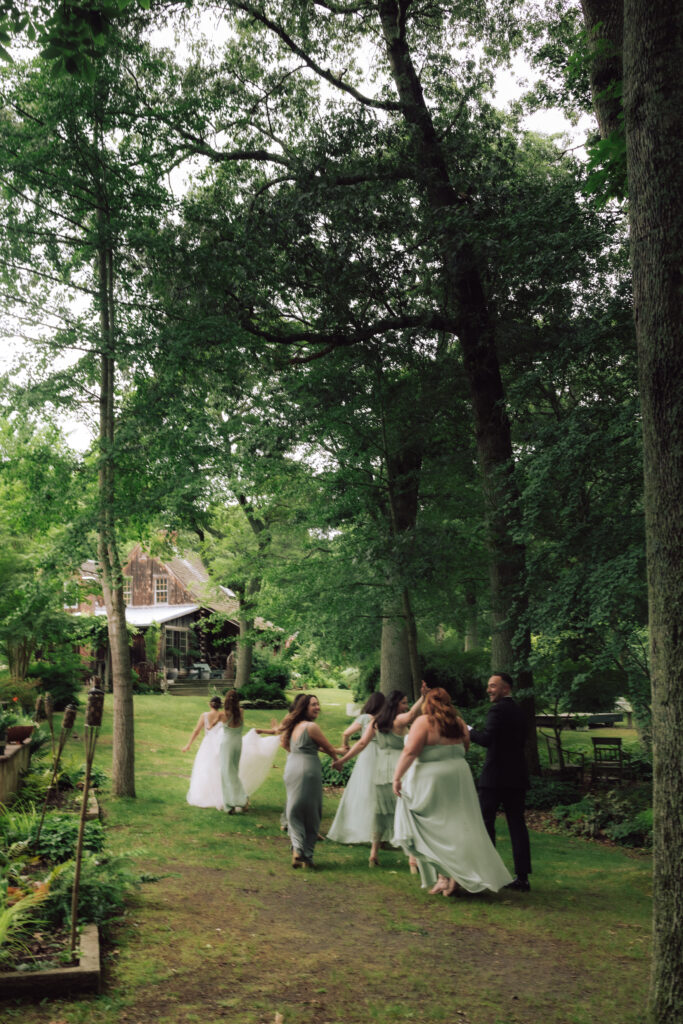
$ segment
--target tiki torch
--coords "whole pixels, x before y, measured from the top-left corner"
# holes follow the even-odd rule
[[[85,749],[86,761],[81,810],[76,852],[71,914],[71,936],[70,947],[72,960],[75,960],[78,895],[84,830],[87,810],[87,804],[91,771],[98,735],[102,722],[105,695],[102,689],[95,687],[89,690],[85,722]]]
[[[69,704],[64,712],[60,734],[56,752],[54,756],[52,777],[46,793],[41,817],[34,843],[37,847],[40,836],[49,798],[59,769],[59,765],[63,749],[74,725],[78,708],[74,704]],[[52,728],[52,702],[50,697],[50,716],[48,720]],[[49,694],[45,694],[44,707],[47,713],[47,707]],[[54,743],[54,732],[53,734],[53,745]]]

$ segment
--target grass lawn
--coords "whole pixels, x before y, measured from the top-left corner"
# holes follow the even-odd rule
[[[320,843],[316,855],[319,872],[291,871],[287,838],[279,830],[279,816],[284,803],[283,751],[247,815],[233,816],[187,806],[185,797],[194,754],[179,753],[206,704],[201,698],[142,696],[135,698],[137,799],[113,800],[103,791],[109,846],[128,853],[137,869],[148,877],[123,920],[114,926],[104,949],[104,994],[42,1004],[3,1002],[0,1017],[7,1024],[138,1024],[152,1020],[165,1024],[231,1022],[238,1024],[374,1024],[453,1024],[591,1024],[601,1020],[632,1024],[642,1021],[648,980],[650,937],[650,858],[578,839],[532,832],[532,893],[484,894],[452,901],[425,894],[400,851],[382,852],[380,869],[368,870],[366,848]],[[349,691],[321,690],[321,727],[335,743],[348,721],[344,713]],[[110,769],[111,701],[109,696],[95,764]],[[332,793],[325,797],[323,832],[329,827],[339,797]],[[501,821],[499,847],[503,860],[512,866],[507,831]],[[248,712],[246,726],[268,724],[270,712]]]

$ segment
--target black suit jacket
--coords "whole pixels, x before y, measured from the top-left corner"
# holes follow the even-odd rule
[[[528,725],[526,715],[520,706],[510,697],[504,697],[491,704],[484,727],[480,729],[473,728],[469,734],[472,741],[487,748],[486,759],[478,783],[479,788],[508,788],[527,789],[529,784],[525,755],[525,747]]]

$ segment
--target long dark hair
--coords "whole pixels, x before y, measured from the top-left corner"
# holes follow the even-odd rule
[[[292,732],[296,725],[300,722],[308,719],[308,711],[311,700],[315,698],[314,694],[304,693],[298,695],[291,707],[290,710],[281,723],[279,729],[282,735],[281,744],[286,750],[290,751],[290,745]]]
[[[361,713],[376,716],[385,703],[385,695],[378,691],[371,694],[363,706]]]
[[[406,695],[400,690],[393,690],[386,699],[384,704],[375,719],[375,724],[377,731],[384,733],[391,732],[396,717],[399,712],[398,709],[400,703]]]
[[[240,705],[238,692],[234,689],[230,689],[225,695],[224,704],[224,710],[227,716],[227,721],[229,725],[238,726],[243,724],[243,713]]]

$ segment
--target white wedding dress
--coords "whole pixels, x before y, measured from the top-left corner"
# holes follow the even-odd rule
[[[221,747],[226,732],[219,721],[211,728],[207,728],[208,711],[204,715],[204,736],[194,761],[187,798],[188,804],[199,807],[225,809],[221,772],[222,760]],[[265,780],[272,765],[280,743],[280,736],[260,736],[251,728],[243,737],[238,773],[240,781],[247,795],[251,796]]]
[[[221,723],[217,722],[212,728],[207,727],[208,712],[204,712],[204,736],[194,761],[187,798],[188,804],[199,807],[211,807],[220,810],[224,807],[221,780],[221,764],[220,753],[223,736],[223,729]]]
[[[265,780],[269,772],[280,744],[280,736],[259,735],[253,727],[243,736],[241,754],[239,764],[239,778],[246,793],[249,797],[260,787]]]

